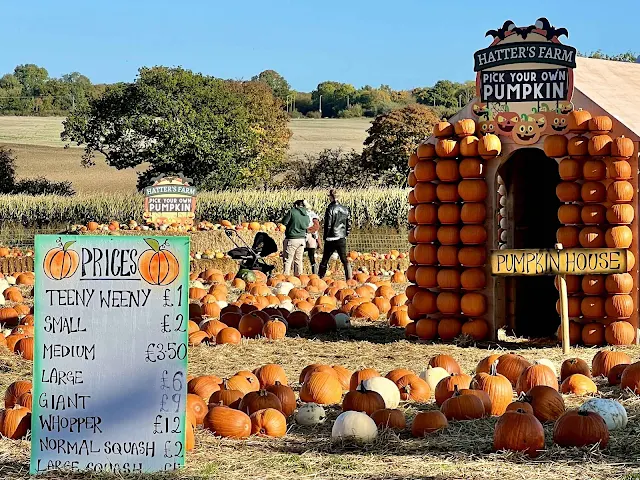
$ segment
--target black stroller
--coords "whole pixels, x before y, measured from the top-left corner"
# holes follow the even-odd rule
[[[238,276],[242,274],[243,270],[255,270],[263,272],[269,278],[272,272],[275,268],[275,265],[270,265],[264,261],[264,257],[278,251],[276,243],[269,235],[264,232],[258,232],[254,238],[253,244],[250,248],[242,237],[238,233],[235,229],[226,229],[225,232],[228,237],[236,247],[226,253],[234,260],[241,260]]]

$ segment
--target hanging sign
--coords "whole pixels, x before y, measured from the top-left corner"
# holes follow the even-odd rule
[[[526,275],[532,276],[541,275],[562,275],[609,274],[626,272],[626,249],[607,249],[568,249],[564,250],[550,249],[523,249],[499,250],[491,252],[491,264],[492,274],[505,276]]]
[[[192,225],[195,217],[196,201],[197,192],[196,187],[190,185],[191,180],[180,176],[169,176],[156,178],[153,185],[144,189],[145,199],[143,216],[148,223],[160,226],[173,224],[184,225]]]
[[[566,29],[553,27],[546,18],[540,18],[532,26],[518,27],[511,21],[506,21],[501,29],[488,31],[486,35],[494,37],[490,47],[477,51],[474,55],[474,69],[477,73],[476,80],[476,92],[479,100],[473,106],[473,111],[480,121],[479,130],[481,134],[493,133],[512,138],[516,144],[529,145],[539,142],[541,134],[564,133],[568,127],[568,114],[574,109],[571,101],[573,90],[573,70],[576,66],[577,49],[560,43],[559,37],[569,35]]]
[[[34,474],[57,470],[100,472],[123,474],[173,470],[184,465],[186,426],[189,237],[87,236],[37,235],[35,239],[35,336],[30,473]]]

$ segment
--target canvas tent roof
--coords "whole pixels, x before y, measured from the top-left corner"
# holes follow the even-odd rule
[[[597,114],[605,113],[615,119],[626,127],[624,133],[635,140],[640,140],[640,63],[634,63],[577,57],[577,67],[574,71],[574,90],[573,103]],[[476,99],[473,100],[452,117],[452,121],[464,118],[473,118],[471,108]],[[603,112],[598,112],[599,108]]]
[[[637,136],[640,137],[640,63],[633,63],[577,57],[577,67],[574,71],[575,90],[579,91],[623,124]]]

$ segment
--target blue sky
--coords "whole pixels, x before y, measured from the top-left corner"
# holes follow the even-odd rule
[[[460,81],[473,79],[473,52],[488,45],[483,33],[511,19],[518,25],[530,25],[540,16],[547,16],[553,25],[567,27],[570,37],[566,42],[581,51],[601,49],[607,53],[640,52],[640,0],[611,0],[508,2],[405,0],[388,1],[334,0],[311,1],[307,0],[183,0],[59,0],[3,1],[2,53],[0,57],[0,73],[12,71],[16,64],[33,63],[46,67],[52,77],[77,70],[96,83],[133,80],[140,66],[164,65],[179,66],[223,78],[247,79],[265,69],[277,69],[296,90],[311,91],[320,81],[333,80],[351,83],[356,86],[388,84],[397,90],[429,85],[440,79]]]

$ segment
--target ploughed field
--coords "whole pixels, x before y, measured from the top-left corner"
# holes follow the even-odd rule
[[[53,181],[71,181],[75,190],[80,193],[111,192],[136,192],[136,169],[118,170],[107,165],[102,155],[97,153],[95,166],[88,168],[81,167],[83,149],[75,147],[65,149],[64,144],[60,139],[63,117],[36,117],[0,116],[0,144],[12,149],[17,156],[16,170],[19,177],[30,177],[43,176]],[[303,158],[307,154],[315,154],[326,148],[341,148],[346,151],[353,149],[361,151],[371,119],[292,119],[289,124],[292,134],[289,150],[289,158]]]
[[[325,405],[326,421],[312,426],[297,424],[294,414],[288,418],[286,436],[279,438],[264,438],[253,435],[243,440],[224,439],[215,436],[201,425],[195,429],[195,448],[186,455],[186,467],[168,478],[222,478],[226,479],[267,478],[365,478],[369,479],[446,478],[509,479],[633,478],[640,475],[640,397],[610,385],[605,377],[594,378],[598,391],[588,395],[562,394],[566,408],[575,409],[592,397],[616,399],[627,409],[628,425],[623,429],[611,431],[608,445],[602,451],[596,447],[568,448],[555,445],[553,439],[553,423],[544,424],[545,448],[536,459],[517,452],[493,452],[494,429],[499,417],[460,421],[450,420],[447,428],[415,439],[410,429],[413,419],[419,412],[438,410],[432,390],[428,400],[401,402],[398,408],[406,418],[406,428],[398,431],[380,428],[375,442],[362,444],[349,440],[332,440],[332,425],[342,411],[340,404]],[[530,342],[510,337],[502,343],[479,342],[460,337],[452,343],[428,343],[406,339],[404,329],[390,326],[384,314],[376,321],[351,318],[351,326],[316,335],[306,328],[288,330],[285,337],[275,340],[261,338],[243,338],[239,344],[201,344],[189,348],[189,376],[212,375],[227,379],[242,370],[252,370],[267,364],[277,364],[283,368],[289,384],[298,396],[301,388],[299,378],[303,367],[313,364],[340,365],[351,371],[373,368],[383,376],[392,370],[403,368],[420,374],[435,355],[448,354],[456,360],[462,372],[473,376],[478,362],[491,354],[519,353],[530,362],[547,358],[559,373],[564,358],[559,348],[550,342]],[[28,479],[29,441],[0,438],[0,479]],[[0,345],[0,392],[4,392],[13,381],[31,378],[32,363]],[[597,349],[574,347],[570,356],[584,359],[590,366]],[[5,306],[32,304],[32,286],[19,286],[24,299],[18,303],[8,300]],[[227,301],[234,301],[245,292],[227,283]],[[640,347],[618,347],[635,362],[640,358]],[[86,478],[81,475],[59,474],[49,478]],[[394,283],[393,290],[401,293],[406,285]],[[136,401],[124,392],[122,401]]]

